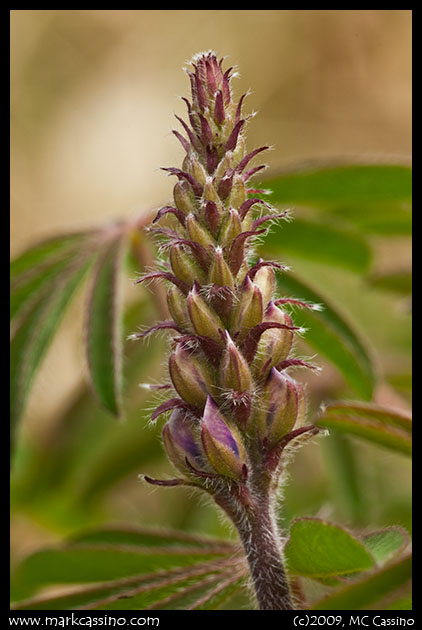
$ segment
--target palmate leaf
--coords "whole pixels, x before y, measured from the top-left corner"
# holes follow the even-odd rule
[[[318,425],[341,432],[347,433],[358,436],[407,455],[411,454],[412,446],[412,424],[411,417],[405,413],[381,407],[373,404],[340,402],[330,404],[325,407],[317,421]]]
[[[120,293],[120,288],[122,272],[122,264],[125,240],[120,234],[104,250],[98,261],[92,280],[87,304],[86,327],[86,347],[89,368],[93,389],[99,400],[111,414],[117,415],[121,414],[122,380],[122,301]]]
[[[53,337],[66,308],[87,271],[93,259],[78,261],[57,278],[54,290],[42,295],[19,324],[14,332],[11,343],[10,406],[11,435],[12,443],[16,432],[16,425],[22,413],[36,372]]]
[[[323,310],[319,312],[307,309],[302,310],[295,313],[295,323],[307,329],[305,341],[320,353],[328,358],[340,371],[348,383],[363,399],[371,399],[376,379],[376,375],[371,356],[370,350],[337,307],[303,280],[298,278],[296,273],[284,273],[278,275],[277,283],[280,295],[287,297],[296,297],[313,303],[322,304]]]
[[[236,545],[226,541],[171,531],[129,528],[125,527],[87,532],[58,548],[41,551],[29,556],[17,569],[12,586],[15,609],[66,609],[79,608],[102,609],[127,609],[164,608],[168,606],[200,608],[207,606],[217,607],[239,588],[242,579],[247,572],[245,562]],[[59,597],[43,597],[26,599],[31,593],[48,584],[80,584],[81,586]]]
[[[363,577],[344,586],[333,593],[323,598],[312,606],[312,610],[359,610],[371,607],[380,600],[394,592],[396,590],[409,584],[412,576],[412,558],[411,554],[407,554],[402,557],[389,563],[383,567],[373,571]]]
[[[324,208],[343,207],[354,207],[367,208],[375,204],[385,204],[389,207],[410,203],[412,192],[412,172],[410,167],[406,165],[358,163],[342,163],[338,160],[329,164],[318,161],[310,162],[289,168],[284,171],[270,175],[263,180],[263,184],[272,191],[272,201],[285,204],[293,204]]]
[[[284,257],[287,254],[293,254],[308,259],[346,268],[358,273],[362,273],[367,271],[371,262],[372,255],[371,250],[364,237],[355,230],[346,229],[331,224],[295,218],[292,222],[273,225],[264,242],[264,250]]]
[[[289,537],[285,547],[285,553],[288,569],[291,574],[314,578],[328,578],[334,576],[344,575],[373,568],[375,564],[374,558],[366,546],[341,526],[318,519],[312,518],[302,518],[292,521]]]

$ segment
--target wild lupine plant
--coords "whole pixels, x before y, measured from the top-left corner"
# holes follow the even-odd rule
[[[144,479],[150,483],[165,486],[188,485],[208,493],[232,521],[237,529],[247,557],[258,603],[261,609],[280,610],[294,608],[283,564],[280,534],[275,513],[277,495],[291,443],[301,436],[316,434],[318,429],[306,421],[306,398],[302,386],[292,378],[288,370],[296,366],[315,368],[292,354],[295,336],[301,330],[282,307],[288,303],[314,308],[312,304],[289,298],[277,297],[275,272],[284,270],[280,263],[261,259],[252,263],[254,241],[263,236],[273,221],[288,218],[287,212],[279,212],[261,198],[266,191],[253,188],[250,179],[265,166],[251,166],[252,159],[270,147],[263,146],[250,152],[246,150],[245,129],[250,118],[241,112],[246,94],[236,102],[231,88],[232,68],[225,70],[213,52],[194,56],[191,70],[187,71],[191,84],[191,101],[185,99],[190,125],[178,117],[186,135],[173,131],[186,152],[182,168],[171,167],[163,169],[178,178],[173,193],[174,205],[160,208],[149,231],[164,238],[162,269],[145,274],[139,282],[162,278],[169,282],[167,301],[172,320],[159,323],[137,337],[144,337],[154,331],[165,329],[174,330],[168,368],[173,395],[157,407],[151,417],[152,421],[170,410],[171,415],[162,432],[165,450],[172,464],[182,476],[169,480]],[[156,227],[161,221],[167,221],[167,226]]]

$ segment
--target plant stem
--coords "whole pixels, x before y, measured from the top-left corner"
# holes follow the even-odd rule
[[[258,604],[260,610],[293,610],[294,608],[288,580],[284,569],[281,550],[280,537],[272,504],[269,493],[262,494],[259,501],[255,499],[253,508],[242,510],[234,510],[221,496],[217,501],[220,506],[224,508],[237,528],[248,562]]]

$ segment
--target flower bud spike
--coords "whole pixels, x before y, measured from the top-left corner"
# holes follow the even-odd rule
[[[202,444],[211,465],[217,473],[239,480],[243,479],[243,467],[246,462],[246,455],[241,440],[240,436],[234,427],[229,426],[214,400],[209,395],[205,407],[201,427]]]

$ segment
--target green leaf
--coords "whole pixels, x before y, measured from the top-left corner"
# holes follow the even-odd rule
[[[115,415],[121,415],[122,377],[122,302],[120,294],[120,284],[122,272],[121,265],[123,258],[123,247],[122,238],[116,238],[104,252],[98,262],[92,281],[88,303],[86,330],[86,346],[90,375],[93,388],[99,400],[109,412]]]
[[[25,275],[23,281],[16,283],[11,287],[10,308],[10,318],[11,320],[22,312],[25,307],[29,305],[54,283],[55,279],[68,267],[69,262],[67,258],[52,262],[49,266],[36,269],[36,273],[29,275]]]
[[[90,231],[62,235],[45,240],[35,246],[28,249],[10,263],[10,276],[11,282],[15,282],[19,280],[24,276],[26,277],[30,276],[38,271],[39,267],[50,264],[51,262],[64,257],[71,251],[81,246],[94,232]]]
[[[350,323],[329,300],[312,288],[295,274],[291,273],[283,273],[278,276],[277,282],[279,290],[283,296],[299,298],[314,303],[322,304],[323,308],[321,312],[304,309],[295,314],[295,324],[303,326],[307,329],[305,341],[333,363],[340,371],[350,386],[364,399],[371,399],[376,378],[370,352]]]
[[[312,610],[358,610],[366,608],[370,606],[396,589],[408,583],[412,575],[412,558],[410,554],[389,564],[384,567],[373,572],[364,578],[352,583],[334,593],[329,595],[312,606]]]
[[[412,424],[410,416],[397,411],[370,404],[358,403],[334,403],[327,406],[317,420],[317,424],[326,428],[355,435],[364,438],[402,453],[411,454],[412,448],[411,432]]]
[[[313,578],[323,578],[348,574],[369,569],[374,566],[374,560],[366,546],[340,526],[319,519],[305,518],[293,520],[291,525],[289,538],[285,547],[285,555],[290,573]]]
[[[10,408],[11,435],[12,443],[16,430],[16,425],[23,411],[36,372],[54,335],[56,329],[76,289],[82,280],[89,267],[90,260],[83,264],[69,269],[59,277],[53,291],[41,297],[20,324],[14,333],[11,343],[10,360]]]
[[[368,277],[367,280],[372,286],[378,289],[390,291],[404,295],[408,295],[412,293],[412,273],[409,271],[398,271],[389,273],[374,275]]]
[[[201,563],[213,563],[226,556],[227,552],[181,546],[146,547],[104,544],[87,544],[79,543],[57,548],[39,551],[25,559],[15,572],[12,587],[14,601],[26,598],[39,588],[51,584],[86,584],[92,582],[103,582],[138,576],[138,580],[144,574],[191,566]],[[210,566],[205,569],[210,572]]]
[[[371,261],[371,250],[361,235],[355,232],[319,222],[302,220],[295,218],[291,223],[282,222],[272,225],[271,230],[266,237],[264,244],[265,251],[274,252],[278,254],[293,254],[305,258],[343,267],[361,273],[368,269]]]
[[[218,551],[225,550],[229,552],[235,551],[237,547],[232,542],[222,539],[214,538],[192,534],[175,530],[170,530],[159,528],[153,528],[129,526],[111,526],[79,533],[69,540],[73,543],[107,543],[117,545],[145,546],[150,547],[154,546],[173,545],[199,548],[206,547],[209,549],[214,548]]]
[[[300,204],[310,206],[337,206],[345,204],[354,205],[369,203],[391,202],[410,202],[412,191],[412,172],[410,167],[402,165],[356,164],[336,164],[327,165],[316,162],[297,166],[279,174],[270,176],[263,181],[263,185],[273,191],[271,201]]]
[[[368,548],[375,559],[378,565],[382,565],[403,550],[409,543],[409,537],[406,531],[400,527],[395,526],[372,532],[364,536],[363,541],[366,547]]]

